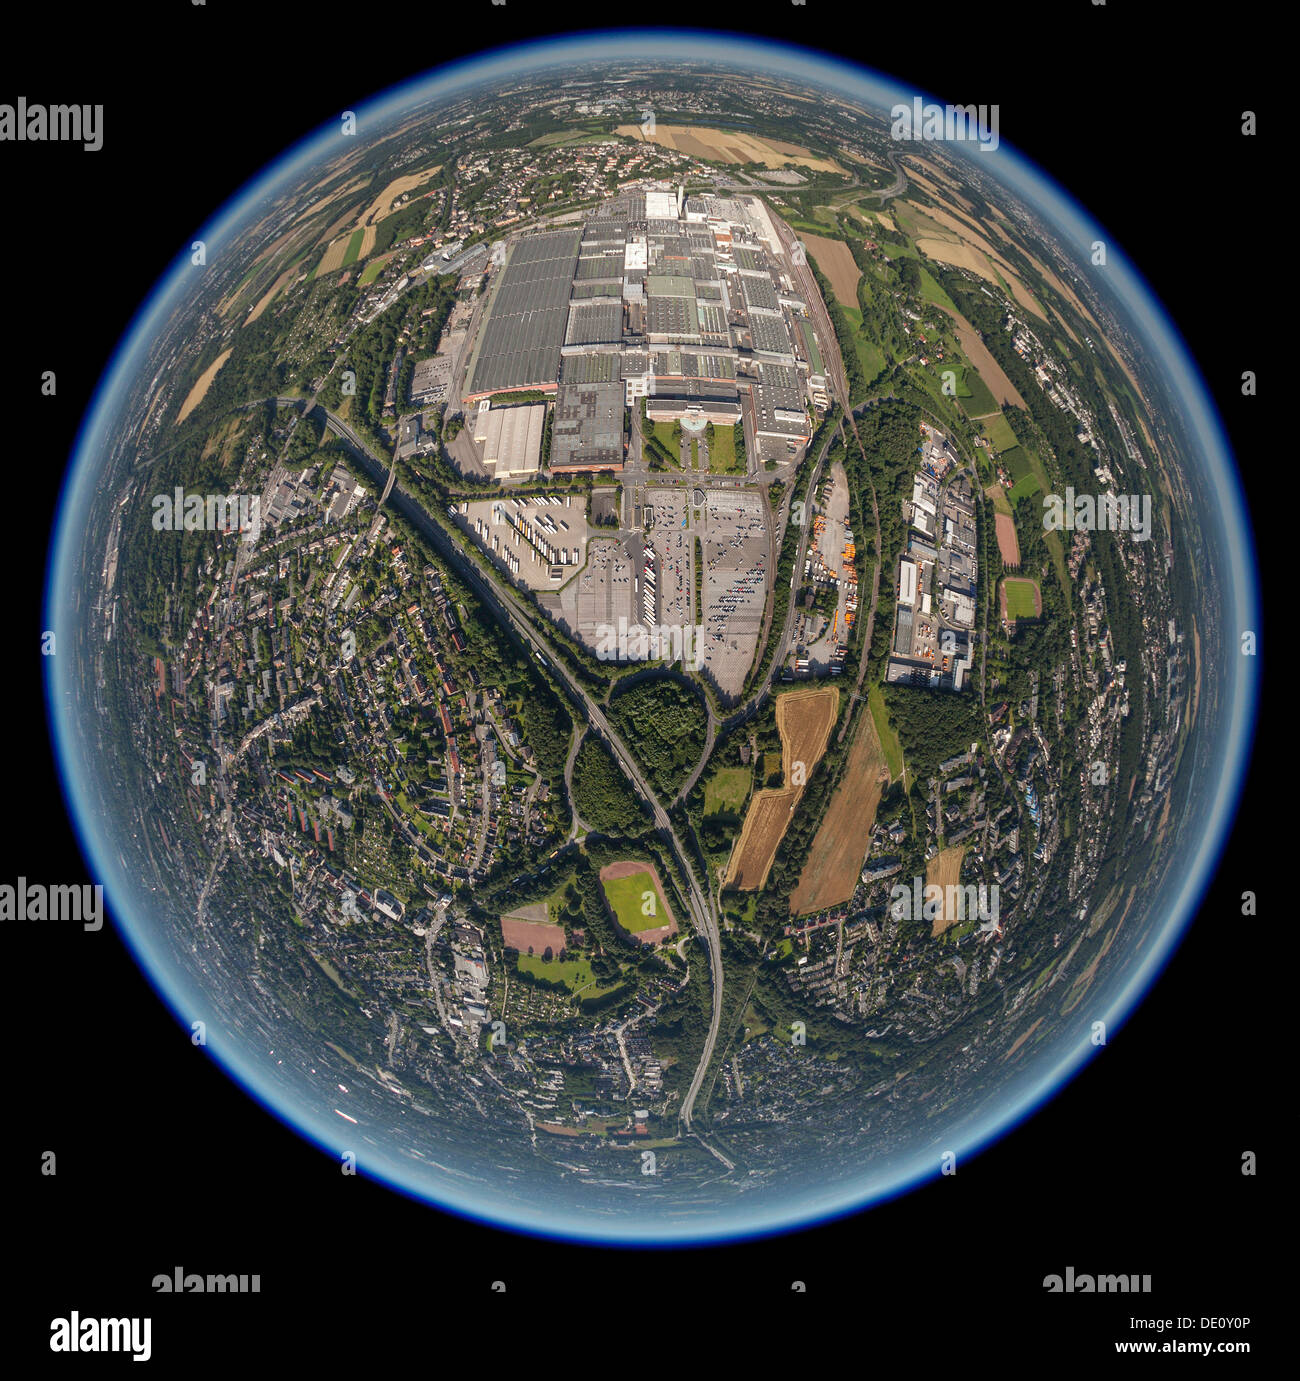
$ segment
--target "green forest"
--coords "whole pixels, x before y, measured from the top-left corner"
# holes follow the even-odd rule
[[[655,792],[665,801],[675,798],[703,751],[708,715],[698,693],[674,677],[662,676],[638,681],[626,689],[617,688],[610,702],[610,717],[617,732],[637,758]]]

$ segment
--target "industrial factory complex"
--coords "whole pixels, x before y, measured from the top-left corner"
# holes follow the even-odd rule
[[[752,468],[794,457],[810,437],[812,412],[828,402],[822,359],[804,300],[792,280],[772,218],[759,198],[687,197],[681,187],[628,191],[598,206],[581,224],[522,235],[504,248],[505,263],[489,282],[487,306],[468,364],[462,402],[480,414],[473,436],[485,447],[484,466],[497,476],[592,471],[619,472],[628,461],[631,428],[625,413],[644,399],[647,421],[681,421],[745,427],[746,454]],[[549,455],[542,456],[542,431],[534,419],[490,419],[503,406],[512,412],[511,395],[554,399]]]
[[[466,346],[460,395],[472,457],[462,441],[456,455],[503,485],[499,498],[455,503],[450,513],[496,564],[533,593],[552,618],[596,655],[633,659],[660,654],[638,651],[638,628],[667,632],[660,642],[708,677],[726,701],[738,697],[758,647],[778,544],[766,486],[800,461],[830,394],[824,361],[838,359],[836,342],[818,339],[823,304],[805,300],[806,273],[792,256],[793,238],[757,197],[686,196],[684,189],[660,184],[627,189],[566,226],[534,229],[496,246]],[[604,515],[595,526],[575,496],[537,493],[535,481],[581,474],[607,476],[609,487],[593,489],[592,506]]]

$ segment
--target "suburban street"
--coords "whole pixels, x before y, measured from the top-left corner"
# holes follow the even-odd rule
[[[521,645],[555,676],[589,728],[602,738],[650,815],[661,838],[670,844],[685,888],[691,919],[709,954],[711,986],[711,1020],[697,1067],[682,1101],[679,1114],[683,1129],[707,1145],[691,1127],[694,1106],[715,1051],[720,1031],[724,979],[716,901],[709,878],[702,887],[692,858],[636,760],[593,697],[555,655],[548,641],[533,626],[531,611],[496,574],[481,567],[440,521],[396,483],[396,460],[378,455],[354,429],[313,398],[276,398],[277,404],[302,408],[304,415],[319,407],[327,428],[340,437],[380,491],[379,506],[387,503],[405,516],[456,570]],[[814,495],[833,436],[847,423],[857,436],[843,365],[829,318],[805,257],[794,252],[794,234],[779,218],[776,223],[784,252],[825,347],[830,392],[843,411],[841,426],[826,436],[814,461],[808,495]],[[793,602],[789,603],[775,654],[762,682],[722,726],[733,728],[754,713],[766,698],[788,652],[794,614]],[[766,485],[772,478],[761,473],[751,477],[712,476],[689,469],[689,440],[682,444],[683,474],[655,474],[653,483],[706,485],[720,488],[754,482]],[[853,700],[857,700],[865,671],[878,595],[880,571],[876,565]],[[719,730],[718,715],[709,705],[705,751],[678,798],[682,799],[699,777]],[[812,524],[803,522],[790,583],[794,586],[806,558]],[[773,514],[771,581],[777,580],[778,522]],[[566,786],[571,786],[573,764],[580,735],[575,732],[565,769]],[[780,517],[787,521],[796,488],[791,482],[784,498]],[[872,503],[879,552],[879,520],[873,486]],[[581,833],[582,823],[574,813],[570,839]],[[638,462],[633,462],[625,479],[638,480]],[[731,1163],[713,1146],[708,1150],[726,1165]],[[701,466],[707,466],[707,453],[701,453]]]

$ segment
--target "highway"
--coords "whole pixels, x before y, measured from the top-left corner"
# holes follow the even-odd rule
[[[712,895],[701,887],[693,861],[634,757],[599,706],[534,629],[524,605],[493,573],[485,572],[442,525],[395,482],[396,461],[379,456],[348,425],[313,399],[277,399],[278,403],[320,408],[329,429],[342,437],[375,484],[382,486],[381,504],[387,500],[424,535],[526,649],[543,661],[560,681],[571,701],[581,710],[590,728],[600,735],[651,814],[660,837],[670,842],[686,890],[691,919],[709,954],[711,977],[711,1020],[700,1059],[679,1111],[681,1126],[728,1166],[732,1164],[691,1129],[694,1105],[716,1048],[721,1022],[724,977],[717,915]],[[832,393],[843,410],[844,418],[857,436],[839,345],[810,267],[794,254],[794,236],[786,222],[773,215],[786,257],[824,345]],[[762,702],[788,650],[794,607],[790,602],[777,653],[761,685],[727,724],[743,720]],[[856,702],[866,664],[877,599],[879,573],[877,568],[853,698]],[[794,568],[795,579],[801,573],[812,523],[804,521]],[[829,435],[815,461],[813,484],[806,492],[813,495],[830,441]],[[876,522],[876,548],[879,552],[879,522],[873,485],[872,499]],[[796,488],[792,482],[785,501],[787,509]],[[710,707],[710,743],[715,728]],[[773,581],[777,576],[774,540]],[[682,476],[689,483],[697,476]]]
[[[557,658],[548,643],[536,632],[516,596],[493,575],[484,572],[437,521],[393,481],[391,463],[377,454],[344,422],[318,404],[330,429],[343,438],[376,484],[384,484],[392,504],[432,543],[524,646],[540,657],[562,682],[571,700],[581,708],[590,729],[600,734],[637,793],[650,808],[655,828],[670,842],[686,885],[691,918],[709,953],[712,983],[712,1019],[700,1062],[680,1110],[681,1121],[689,1131],[696,1096],[713,1053],[721,1020],[723,975],[718,924],[710,899],[699,884],[689,853],[683,845],[669,817],[643,775],[635,759],[596,702]],[[277,402],[300,405],[307,400],[284,398]]]

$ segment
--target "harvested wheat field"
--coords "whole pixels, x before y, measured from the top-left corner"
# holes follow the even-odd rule
[[[299,276],[303,271],[300,265],[294,264],[278,276],[270,288],[256,304],[245,319],[244,325],[250,324],[258,319],[274,299],[285,287]]]
[[[227,347],[198,378],[183,402],[176,419],[177,426],[183,422],[202,400],[211,384],[231,353],[231,349]]]
[[[392,213],[394,200],[431,181],[441,169],[441,165],[437,165],[432,168],[416,173],[400,176],[388,184],[379,194],[356,222],[358,226],[372,226]]]
[[[747,891],[764,886],[778,847],[806,785],[825,750],[838,710],[838,688],[805,687],[779,696],[776,702],[775,716],[782,743],[783,787],[758,791],[752,799],[740,835],[733,848],[725,882]]]
[[[954,321],[959,342],[967,358],[983,378],[999,405],[1010,403],[1023,410],[1028,410],[1024,400],[968,320],[961,314],[941,306]]]
[[[829,280],[835,296],[844,305],[855,308],[859,306],[856,291],[861,274],[846,242],[804,232],[799,236],[819,269]]]
[[[657,124],[648,138],[639,125],[618,125],[613,133],[655,143],[699,158],[716,162],[759,163],[768,168],[778,168],[794,163],[819,171],[826,171],[847,175],[846,170],[834,160],[819,158],[802,146],[773,141],[742,131],[703,127]]]
[[[761,789],[752,800],[739,837],[736,842],[726,881],[741,890],[756,890],[764,886],[777,849],[802,792],[802,788]]]
[[[948,888],[955,888],[958,884],[962,859],[965,851],[965,845],[958,845],[941,850],[928,862],[926,872],[926,893],[928,898],[930,885],[937,885],[943,889],[944,901],[939,913],[932,921],[932,937],[937,936],[959,919],[956,915],[949,915]]]
[[[839,691],[835,686],[800,688],[778,696],[775,709],[776,721],[783,745],[783,769],[786,785],[802,785],[792,778],[795,764],[803,763],[802,777],[805,784],[825,750],[838,710]]]
[[[319,264],[316,271],[316,278],[322,278],[327,274],[342,268],[352,237],[352,232],[347,232],[332,242],[326,251]]]
[[[813,840],[803,872],[789,902],[792,915],[808,915],[850,901],[857,886],[884,784],[889,777],[874,722],[864,703],[842,778]]]

